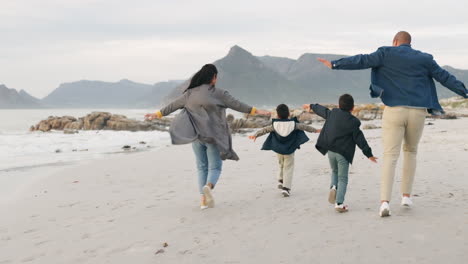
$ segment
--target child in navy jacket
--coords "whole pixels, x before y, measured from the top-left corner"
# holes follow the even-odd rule
[[[294,169],[294,153],[302,144],[306,143],[309,139],[303,131],[311,132],[311,133],[320,131],[319,130],[301,123],[300,124],[296,118],[289,118],[290,114],[288,106],[284,104],[280,104],[277,108],[277,113],[278,119],[273,119],[272,125],[265,127],[249,138],[255,141],[257,137],[270,133],[263,145],[262,150],[272,150],[277,153],[280,167],[280,172],[278,176],[278,188],[281,190],[284,197],[289,197],[291,188]]]

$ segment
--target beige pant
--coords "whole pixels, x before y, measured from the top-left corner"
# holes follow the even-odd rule
[[[283,182],[283,187],[285,187],[289,189],[291,189],[292,184],[292,180],[294,172],[294,153],[287,155],[277,154],[279,162],[280,168],[280,172],[278,176],[278,180],[282,180]]]
[[[386,106],[383,115],[383,141],[384,153],[381,180],[381,201],[390,201],[394,181],[396,164],[399,157],[402,143],[403,141],[403,150],[404,154],[403,161],[403,171],[401,187],[402,194],[411,194],[416,168],[416,159],[418,146],[423,130],[427,111],[422,109],[403,107],[390,107]]]

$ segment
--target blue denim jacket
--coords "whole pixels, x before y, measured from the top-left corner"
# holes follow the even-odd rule
[[[463,83],[455,78],[452,74],[442,68],[437,64],[432,55],[415,50],[408,44],[404,44],[397,47],[380,47],[376,52],[369,54],[364,54],[343,58],[332,62],[332,69],[353,70],[372,68],[371,79],[370,93],[373,98],[380,97],[383,103],[388,106],[406,106],[427,108],[430,113],[435,114],[443,113],[442,107],[439,105],[434,79],[455,93],[468,99],[468,91]]]

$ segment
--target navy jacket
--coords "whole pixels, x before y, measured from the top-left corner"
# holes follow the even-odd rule
[[[332,110],[318,104],[311,104],[311,109],[318,115],[322,117],[326,120],[316,144],[316,149],[324,155],[329,151],[335,152],[341,154],[350,163],[352,163],[355,152],[355,147],[357,144],[364,154],[368,158],[373,156],[372,151],[367,142],[362,131],[360,129],[361,122],[349,112],[336,108]]]
[[[269,135],[262,146],[262,150],[272,150],[277,153],[284,155],[288,155],[294,153],[303,144],[310,140],[302,129],[308,129],[306,128],[298,128],[299,121],[295,118],[291,119],[273,119],[272,126],[264,128],[256,133],[257,137],[268,131],[270,131]],[[310,128],[310,131],[315,131],[315,128]]]
[[[332,69],[353,70],[372,68],[371,79],[370,93],[373,98],[380,97],[383,103],[388,106],[406,106],[427,108],[430,113],[435,114],[443,113],[442,107],[439,105],[434,79],[455,93],[468,99],[468,91],[463,83],[456,78],[437,64],[432,55],[415,50],[408,44],[404,44],[397,47],[381,47],[374,53],[343,58],[332,62]]]

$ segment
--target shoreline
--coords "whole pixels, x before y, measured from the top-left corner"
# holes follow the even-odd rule
[[[7,212],[0,219],[0,263],[160,263],[329,263],[331,259],[338,259],[343,263],[422,263],[463,262],[467,259],[468,213],[461,205],[468,201],[467,180],[465,173],[468,169],[468,143],[466,139],[467,120],[430,120],[434,125],[426,126],[420,147],[419,162],[414,191],[414,207],[410,209],[399,207],[399,172],[394,189],[392,205],[393,216],[385,219],[378,217],[380,163],[376,165],[367,160],[358,149],[351,171],[346,203],[350,205],[350,212],[338,215],[327,201],[330,170],[327,159],[315,150],[314,144],[319,134],[308,134],[311,140],[296,153],[296,165],[291,198],[282,198],[276,187],[277,160],[273,152],[260,150],[264,137],[253,143],[244,136],[233,137],[234,148],[242,160],[225,162],[220,182],[215,189],[216,208],[201,211],[198,206],[199,199],[194,159],[190,145],[172,146],[159,151],[144,152],[84,162],[44,174],[45,177],[30,184],[8,205],[0,204],[0,211]],[[381,129],[364,130],[374,152],[381,158]]]

